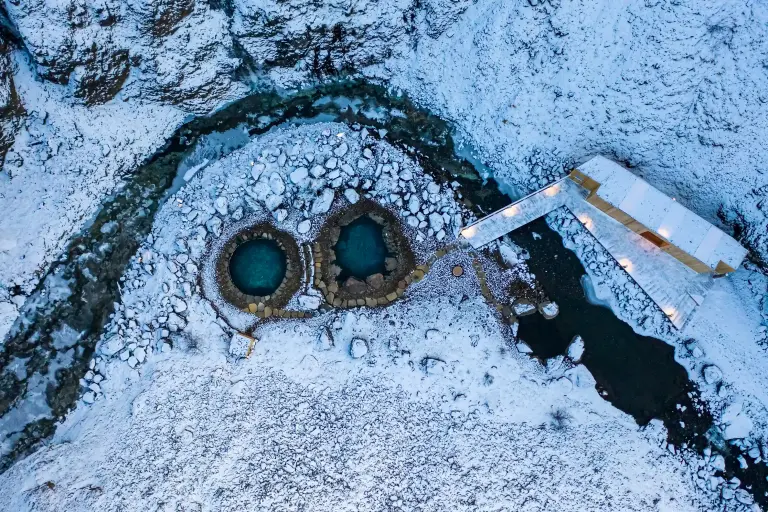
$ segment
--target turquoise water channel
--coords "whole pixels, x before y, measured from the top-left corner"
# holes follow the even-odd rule
[[[336,262],[342,270],[339,276],[340,281],[353,277],[363,280],[372,275],[379,273],[384,274],[385,270],[385,260],[388,254],[383,235],[383,227],[367,216],[363,215],[346,226],[342,226],[338,241],[335,247]]]
[[[286,266],[287,260],[285,252],[274,240],[264,239],[257,239],[246,242],[237,247],[229,262],[229,270],[232,281],[239,290],[247,295],[260,296],[269,295],[276,291],[286,274]]]

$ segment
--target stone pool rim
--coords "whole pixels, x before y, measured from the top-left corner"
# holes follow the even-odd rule
[[[323,225],[313,246],[313,255],[315,262],[315,284],[321,291],[327,304],[334,307],[383,306],[400,298],[412,280],[410,275],[415,267],[415,259],[408,239],[398,216],[371,199],[362,199],[358,202],[344,208],[329,217]],[[375,288],[366,282],[360,281],[366,285],[358,290],[350,290],[337,280],[341,270],[336,263],[335,249],[342,227],[346,226],[363,216],[367,216],[382,227],[382,233],[389,257],[397,260],[393,267],[384,274],[381,285]]]
[[[284,307],[300,287],[303,270],[298,245],[291,235],[276,228],[268,222],[263,222],[242,229],[232,236],[223,246],[217,258],[216,267],[216,281],[221,297],[226,301],[241,310],[247,310],[250,304],[263,304],[273,307]],[[274,292],[268,295],[260,296],[246,294],[239,289],[232,280],[229,267],[232,256],[239,247],[248,242],[261,239],[271,240],[276,243],[285,255],[286,260],[284,277]]]

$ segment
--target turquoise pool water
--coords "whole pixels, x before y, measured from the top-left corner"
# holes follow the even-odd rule
[[[233,282],[238,289],[248,295],[263,296],[272,294],[279,286],[286,274],[286,266],[287,260],[285,252],[274,240],[264,239],[258,239],[249,241],[239,246],[232,255],[229,264],[229,270]]]
[[[342,227],[338,241],[335,247],[336,262],[342,270],[338,280],[342,281],[350,277],[363,279],[374,274],[385,272],[385,259],[387,255],[387,250],[383,236],[383,227],[369,217],[364,215],[355,220],[347,226]]]

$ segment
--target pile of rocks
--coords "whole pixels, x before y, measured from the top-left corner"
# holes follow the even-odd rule
[[[80,386],[86,390],[84,393],[82,398],[84,402],[90,404],[97,400],[102,394],[101,383],[104,379],[103,370],[104,372],[104,365],[102,359],[98,356],[90,360],[89,365],[89,369],[80,381]]]

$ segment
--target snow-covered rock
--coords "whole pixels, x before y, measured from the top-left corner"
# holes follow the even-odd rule
[[[351,340],[350,349],[350,354],[353,358],[357,359],[365,356],[368,352],[368,346],[366,341],[360,338],[355,338]]]
[[[311,213],[314,215],[323,214],[329,211],[334,198],[334,191],[328,188],[324,188],[320,194],[313,202],[311,208]]]

